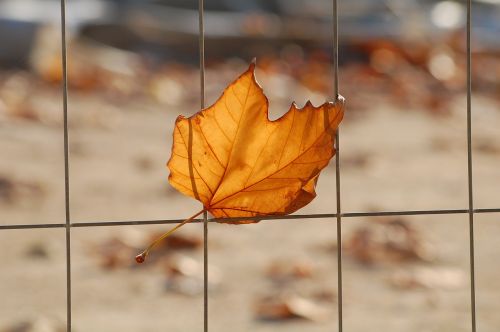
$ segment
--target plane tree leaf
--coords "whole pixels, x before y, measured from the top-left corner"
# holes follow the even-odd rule
[[[298,108],[294,102],[287,113],[272,122],[268,117],[268,100],[255,78],[255,62],[249,68],[225,89],[221,97],[211,106],[187,118],[181,115],[176,119],[171,157],[167,164],[170,174],[168,179],[171,185],[183,194],[195,198],[203,204],[203,210],[183,222],[162,236],[137,258],[137,262],[142,262],[151,248],[159,241],[206,210],[217,218],[232,218],[291,214],[311,202],[316,195],[315,188],[321,170],[325,168],[335,153],[334,143],[336,131],[344,115],[344,98],[339,96],[335,102],[326,102],[316,108],[308,101],[303,108]],[[234,220],[230,223],[250,223],[256,220]]]
[[[325,168],[335,153],[334,144],[335,134],[344,112],[344,98],[339,98],[335,103],[327,102],[316,108],[309,101],[301,110],[293,103],[288,112],[280,118],[274,121],[269,120],[268,115],[269,102],[255,78],[255,66],[253,62],[244,73],[226,88],[221,97],[211,106],[188,118],[179,115],[176,121],[173,137],[173,144],[171,157],[167,165],[170,171],[169,182],[177,190],[202,202],[205,209],[217,218],[289,214],[308,204],[316,196],[315,187],[320,171]]]

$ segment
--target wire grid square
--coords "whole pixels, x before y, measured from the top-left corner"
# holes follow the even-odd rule
[[[480,213],[500,213],[500,208],[490,208],[474,209],[472,193],[473,183],[472,173],[471,124],[471,14],[472,0],[467,0],[467,134],[467,152],[468,162],[467,167],[468,175],[469,207],[462,209],[445,209],[402,211],[358,212],[342,212],[341,208],[340,145],[340,135],[338,131],[336,141],[337,155],[335,159],[336,175],[336,201],[337,209],[335,213],[279,216],[270,216],[257,219],[265,220],[336,218],[337,223],[337,233],[338,243],[342,243],[342,218],[389,216],[460,214],[467,214],[469,219],[470,272],[471,282],[471,312],[472,320],[471,331],[476,332],[474,244],[474,215]],[[108,226],[178,224],[183,219],[171,220],[139,220],[71,223],[69,190],[68,125],[67,121],[68,107],[67,55],[66,34],[66,0],[61,0],[61,19],[63,86],[64,142],[65,170],[65,223],[43,224],[1,225],[0,230],[16,229],[59,228],[65,228],[66,248],[66,277],[67,331],[71,331],[72,327],[71,262],[71,228]],[[200,65],[201,107],[204,108],[204,83],[205,77],[204,58],[204,0],[199,0],[199,39]],[[204,307],[204,331],[208,331],[207,262],[208,258],[207,241],[208,224],[217,220],[207,218],[206,213],[203,218],[197,219],[193,222],[204,223],[204,264],[205,268]],[[338,21],[337,0],[333,0],[333,44],[334,48],[333,65],[335,70],[334,83],[334,96],[338,95]],[[343,332],[342,314],[342,251],[338,250],[338,331]],[[245,219],[255,219],[257,218],[238,218],[238,220]],[[231,218],[223,218],[227,220]]]

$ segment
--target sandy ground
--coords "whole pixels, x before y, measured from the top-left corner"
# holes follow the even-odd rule
[[[335,331],[338,322],[335,295],[337,288],[336,251],[324,249],[336,241],[335,220],[270,221],[246,226],[210,225],[209,261],[221,276],[209,296],[209,323],[211,331]],[[189,114],[197,107],[164,107],[142,100],[131,100],[124,103],[76,92],[70,95],[70,162],[71,218],[73,222],[93,221],[186,218],[200,209],[198,203],[175,192],[167,183],[164,165],[169,156],[172,126],[178,113]],[[467,208],[467,178],[465,97],[453,101],[453,112],[448,116],[437,116],[426,112],[397,110],[386,104],[376,104],[368,111],[348,113],[341,127],[342,209],[347,212],[378,210],[451,209]],[[344,326],[346,331],[470,332],[468,215],[403,217],[405,223],[415,228],[432,248],[433,261],[401,264],[383,261],[367,266],[346,254],[344,262]],[[165,267],[155,264],[133,268],[121,267],[109,270],[99,266],[100,258],[91,248],[115,236],[125,238],[143,235],[153,230],[165,230],[171,226],[131,226],[72,229],[73,326],[75,331],[110,332],[200,331],[203,326],[203,299],[195,282],[192,296],[166,291]],[[0,175],[18,184],[11,197],[0,201],[0,224],[59,223],[64,221],[64,192],[61,125],[19,120],[6,120],[0,123]],[[65,322],[65,246],[63,229],[0,231],[0,330],[21,321],[40,317]],[[482,97],[474,99],[474,195],[476,208],[500,207],[500,113],[497,105]],[[500,328],[500,269],[498,263],[500,214],[476,215],[477,298],[478,332],[497,332]],[[278,292],[308,296],[319,293],[334,294],[318,305],[329,313],[321,323],[298,319],[273,322],[255,319],[255,303],[260,297]],[[395,289],[388,281],[396,271],[422,269],[452,269],[460,275],[458,285],[417,289]],[[308,262],[315,272],[309,277],[281,284],[272,283],[264,272],[276,260]],[[332,165],[320,177],[317,199],[297,213],[330,213],[335,211],[335,173]],[[343,235],[346,242],[357,229],[376,224],[377,218],[345,218]],[[60,113],[59,92],[52,89],[44,92],[41,101],[56,114]],[[201,225],[187,225],[180,233],[201,237]],[[202,263],[202,249],[180,253]],[[275,103],[273,109],[286,109],[286,103]]]

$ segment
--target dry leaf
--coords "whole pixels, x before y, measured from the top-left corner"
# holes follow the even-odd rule
[[[268,120],[268,101],[261,88],[257,83],[254,74],[255,66],[253,62],[247,71],[227,87],[220,99],[212,106],[188,118],[179,115],[175,125],[172,155],[168,163],[170,171],[169,181],[177,190],[202,202],[205,209],[217,218],[232,217],[242,217],[289,214],[308,204],[315,196],[315,187],[320,171],[324,168],[335,153],[334,142],[336,130],[343,116],[344,108],[344,100],[341,96],[336,103],[327,102],[316,108],[309,102],[300,110],[294,103],[284,116],[274,121]],[[250,221],[239,221],[245,223]]]
[[[204,266],[192,258],[185,256],[178,255],[166,261],[166,289],[169,291],[185,295],[192,296],[197,295],[202,293],[204,289],[203,269],[204,271]],[[220,270],[214,266],[208,265],[208,290],[211,291],[217,290],[221,284],[222,274]]]
[[[461,269],[438,268],[430,269],[432,268],[420,268],[413,271],[406,271],[402,270],[394,273],[389,280],[391,285],[396,288],[405,290],[418,289],[439,289],[452,290],[462,288],[466,281],[465,273]]]
[[[480,152],[478,153],[494,155],[499,154],[500,154],[500,144],[497,144],[494,140],[488,139],[489,140],[481,139],[476,139],[473,146],[474,150]]]
[[[39,182],[35,181],[31,181],[19,180],[12,177],[12,176],[0,174],[0,203],[13,204],[24,202],[35,201],[39,200],[44,198],[46,191],[43,184]]]
[[[21,321],[5,328],[0,328],[0,332],[59,332],[66,331],[64,324],[58,320],[42,316],[37,318],[28,320]]]
[[[258,319],[265,320],[278,320],[301,319],[305,319],[317,322],[325,321],[327,319],[330,312],[327,308],[309,299],[294,295],[292,296],[272,296],[261,298],[257,303],[255,307],[255,312]]]
[[[203,239],[199,236],[192,234],[173,234],[160,244],[157,248],[161,250],[164,249],[165,251],[178,250],[195,250],[200,248],[203,243]],[[150,236],[150,240],[158,238],[161,234],[155,232]]]
[[[365,226],[358,229],[349,237],[343,247],[346,253],[359,262],[366,265],[381,263],[404,262],[411,262],[420,261],[427,262],[435,260],[435,254],[431,245],[424,240],[418,230],[413,227],[403,219],[390,219],[383,222],[373,223],[369,226]]]
[[[317,291],[311,295],[312,298],[318,302],[328,303],[332,303],[336,301],[337,297],[337,292],[331,289],[319,289],[321,290]]]
[[[137,247],[131,245],[125,241],[120,238],[114,237],[96,245],[93,249],[96,253],[99,259],[99,265],[103,268],[108,269],[112,269],[132,266],[132,262],[130,258],[130,255],[137,250]]]
[[[203,209],[161,236],[136,258],[137,263],[143,263],[152,247],[206,210],[217,218],[234,217],[249,217],[271,215],[284,215],[294,212],[312,201],[316,195],[315,186],[321,170],[326,167],[335,153],[334,144],[335,135],[344,113],[344,98],[339,96],[335,103],[327,102],[316,108],[309,102],[300,110],[294,103],[286,114],[274,121],[268,119],[268,100],[255,79],[255,63],[252,63],[247,71],[227,87],[216,103],[188,118],[181,115],[177,118],[174,130],[172,153],[167,165],[170,170],[169,182],[177,190],[202,202]],[[253,220],[230,221],[235,224],[257,222]]]
[[[50,257],[50,251],[48,247],[47,243],[41,242],[35,242],[30,244],[25,252],[26,257],[27,257],[31,259],[49,259]]]
[[[107,269],[124,268],[133,266],[133,262],[130,258],[131,254],[140,248],[149,243],[159,235],[157,231],[150,233],[128,229],[119,232],[116,236],[90,246],[99,258],[99,265]],[[200,248],[203,242],[201,237],[193,234],[181,234],[174,234],[157,246],[158,254],[155,258],[154,262],[161,262],[168,259],[171,254],[180,251],[187,251],[196,250]]]
[[[306,261],[297,261],[293,262],[285,261],[275,261],[268,267],[266,272],[266,276],[276,283],[283,283],[297,279],[304,279],[313,277],[315,270],[311,263]]]

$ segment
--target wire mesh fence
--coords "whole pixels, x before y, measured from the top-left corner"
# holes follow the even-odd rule
[[[328,219],[336,221],[338,249],[337,253],[338,275],[338,331],[343,332],[343,312],[342,245],[342,218],[394,216],[431,215],[448,215],[457,214],[468,215],[469,222],[470,274],[470,299],[471,331],[476,332],[476,309],[474,249],[474,218],[475,214],[492,213],[500,213],[500,207],[475,209],[473,196],[472,149],[471,114],[472,110],[471,51],[471,22],[472,0],[467,0],[467,20],[466,31],[467,55],[466,64],[467,79],[466,83],[467,143],[467,166],[468,207],[461,209],[404,210],[396,211],[358,212],[343,212],[341,208],[342,191],[341,186],[340,149],[340,131],[338,131],[335,143],[337,152],[335,162],[336,186],[336,213],[310,214],[299,214],[283,216],[245,217],[236,220],[260,220],[265,221],[303,219]],[[66,313],[67,317],[66,326],[67,331],[72,331],[72,307],[71,232],[72,228],[112,226],[156,225],[181,223],[184,219],[144,220],[123,220],[84,222],[72,222],[70,204],[69,152],[68,107],[67,47],[66,40],[66,0],[61,0],[61,35],[63,86],[63,121],[65,204],[65,222],[37,224],[0,225],[0,230],[19,229],[64,228],[66,243]],[[204,281],[204,331],[209,331],[208,305],[208,236],[209,224],[213,222],[235,220],[235,218],[228,218],[210,219],[205,211],[203,218],[194,219],[193,223],[203,223]],[[199,0],[199,29],[200,89],[200,109],[205,108],[205,39],[204,16],[204,0]],[[332,97],[336,98],[339,94],[338,45],[338,14],[337,0],[332,0],[333,8],[332,16],[333,20],[333,61],[332,65],[334,70]]]

